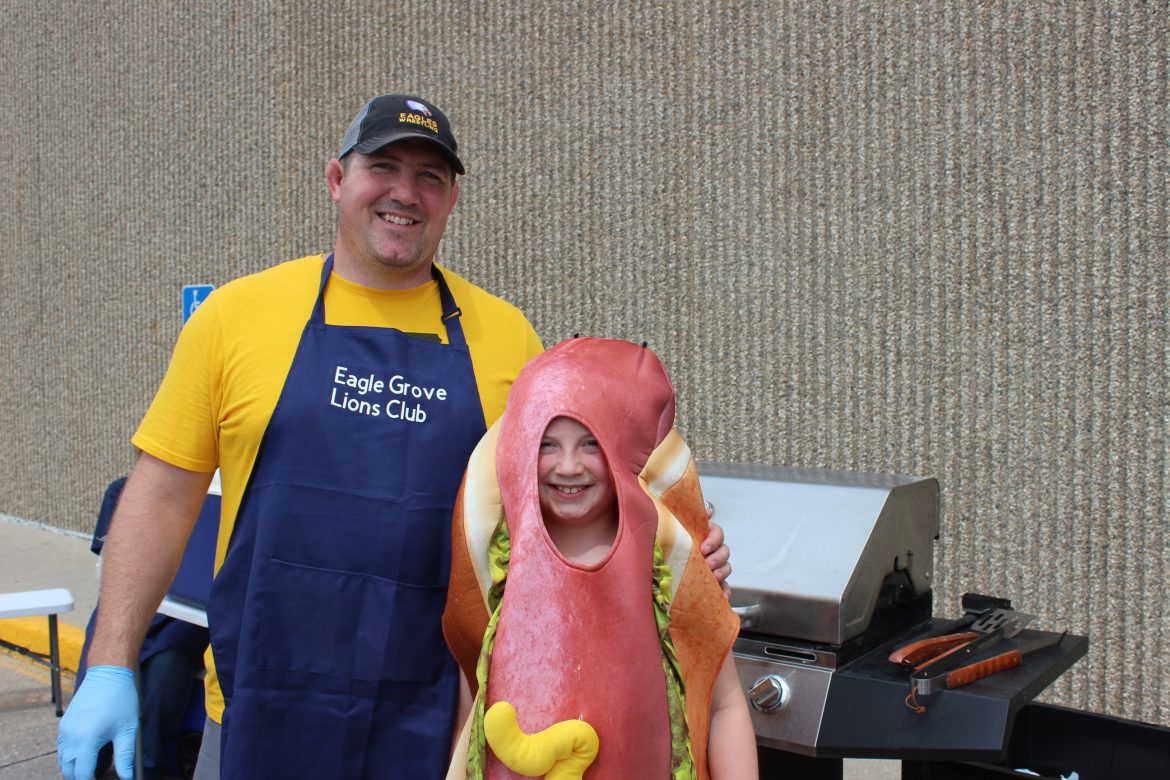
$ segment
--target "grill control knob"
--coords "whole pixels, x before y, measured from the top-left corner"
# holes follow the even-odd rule
[[[772,674],[761,677],[757,680],[748,692],[748,700],[752,708],[762,713],[774,712],[783,708],[789,703],[791,697],[789,685],[779,675]]]

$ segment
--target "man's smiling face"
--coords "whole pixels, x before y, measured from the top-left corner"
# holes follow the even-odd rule
[[[391,144],[370,154],[350,153],[345,161],[331,160],[326,171],[331,196],[338,207],[338,232],[335,253],[336,269],[345,278],[365,286],[402,289],[422,284],[430,279],[430,266],[458,197],[458,185],[448,161],[434,144],[418,139]]]

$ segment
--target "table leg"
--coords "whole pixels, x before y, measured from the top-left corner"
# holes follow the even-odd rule
[[[60,665],[57,618],[56,614],[48,615],[49,625],[50,659],[50,669],[52,692],[52,699],[56,706],[56,717],[61,717],[63,713],[62,696],[60,677]]]

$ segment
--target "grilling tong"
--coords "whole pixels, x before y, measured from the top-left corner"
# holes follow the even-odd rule
[[[913,670],[910,676],[911,690],[905,701],[908,707],[918,713],[924,713],[926,708],[918,703],[917,696],[931,694],[943,689],[958,688],[998,672],[1018,667],[1022,662],[1023,656],[1040,649],[1059,644],[1066,634],[1052,634],[984,660],[969,662],[982,650],[1004,638],[1015,636],[1034,618],[1009,608],[998,608],[987,612],[971,622],[965,631],[926,638],[898,648],[889,656],[889,660]]]

